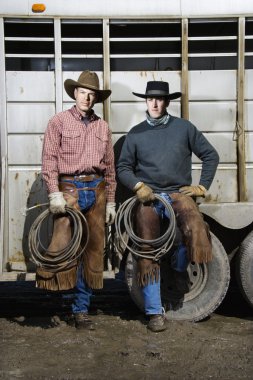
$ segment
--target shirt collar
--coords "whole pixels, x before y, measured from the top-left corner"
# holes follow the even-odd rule
[[[78,120],[82,121],[83,120],[83,116],[77,109],[75,105],[70,109],[70,111],[74,117]],[[94,121],[98,119],[99,119],[97,115],[95,114],[93,108],[90,112],[91,113],[87,116],[86,117],[86,121],[88,118],[89,122],[90,122]]]

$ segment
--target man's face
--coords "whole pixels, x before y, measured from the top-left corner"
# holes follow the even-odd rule
[[[163,116],[164,115],[169,104],[169,100],[163,97],[158,97],[160,98],[147,98],[146,102],[149,115],[153,118],[159,118]]]
[[[76,101],[76,106],[82,115],[84,115],[90,111],[93,107],[96,101],[97,96],[95,92],[92,90],[84,88],[79,87],[75,89],[74,94]]]

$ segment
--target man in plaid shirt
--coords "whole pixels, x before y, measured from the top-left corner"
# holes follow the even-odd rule
[[[50,211],[55,215],[53,236],[48,251],[56,252],[66,247],[71,238],[71,222],[65,214],[65,205],[79,208],[85,215],[89,229],[89,239],[85,251],[80,260],[70,263],[64,270],[48,272],[40,268],[37,269],[37,286],[52,290],[65,290],[75,287],[75,295],[72,307],[73,316],[72,320],[77,328],[94,328],[88,315],[88,309],[93,289],[103,288],[103,259],[105,223],[113,224],[115,216],[115,191],[116,187],[114,161],[114,154],[111,133],[107,123],[95,114],[93,108],[94,104],[103,101],[110,96],[111,90],[99,90],[99,80],[97,74],[87,70],[82,72],[77,81],[67,79],[64,83],[65,90],[71,98],[75,100],[75,104],[72,108],[57,114],[49,121],[44,138],[42,157],[42,174],[49,192]]]

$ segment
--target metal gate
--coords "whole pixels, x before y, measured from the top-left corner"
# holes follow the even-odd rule
[[[1,67],[0,71],[1,99],[1,165],[1,258],[0,262],[2,278],[17,279],[17,273],[30,271],[26,242],[25,218],[20,211],[35,194],[43,192],[45,200],[45,190],[40,180],[41,151],[44,132],[49,118],[57,112],[69,108],[73,103],[62,88],[65,78],[78,78],[81,71],[88,69],[96,71],[104,88],[112,88],[111,98],[102,105],[96,105],[95,112],[107,119],[113,132],[114,144],[134,125],[144,119],[145,103],[133,95],[131,91],[144,92],[147,80],[169,80],[171,92],[182,90],[183,94],[182,100],[173,101],[168,109],[170,113],[190,119],[208,138],[220,153],[220,164],[214,181],[205,202],[218,204],[245,201],[253,202],[253,159],[253,104],[253,17],[219,17],[198,18],[181,16],[169,18],[161,17],[138,18],[138,16],[121,18],[94,17],[89,19],[80,17],[71,18],[57,17],[1,17],[0,22],[1,40],[0,45]],[[200,174],[201,164],[195,156],[193,162],[193,178],[196,182]]]

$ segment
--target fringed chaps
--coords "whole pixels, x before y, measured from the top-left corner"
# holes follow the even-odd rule
[[[103,261],[104,245],[105,223],[105,183],[103,180],[96,188],[92,188],[96,193],[96,202],[92,207],[85,215],[88,223],[90,236],[86,249],[80,260],[83,261],[84,278],[88,286],[94,289],[101,289],[103,286]],[[45,270],[38,267],[36,274],[36,287],[55,291],[71,289],[75,287],[77,279],[77,269],[79,264],[76,259],[70,265],[59,271],[51,270]],[[71,239],[71,224],[69,218],[65,216],[59,216],[57,215],[54,220],[54,225],[52,239],[48,249],[49,251],[56,252],[66,247]],[[60,191],[64,191],[64,196],[69,206],[79,209],[78,202],[78,191],[72,183],[60,182]]]
[[[104,261],[105,227],[105,207],[106,203],[105,188],[105,182],[103,181],[97,186],[96,191],[96,203],[85,215],[88,223],[90,234],[89,240],[83,258],[84,277],[86,282],[90,288],[95,289],[99,289],[103,288],[103,277]]]
[[[186,246],[189,260],[198,263],[206,263],[212,260],[212,251],[211,238],[208,225],[204,220],[202,214],[200,213],[196,204],[192,198],[179,193],[174,193],[169,195],[173,199],[172,206],[176,217],[177,225],[181,232],[183,237],[183,242]]]
[[[160,224],[159,217],[152,206],[148,204],[139,204],[137,207],[135,217],[135,223],[136,233],[140,238],[148,240],[152,240],[158,238],[160,234]],[[151,259],[139,257],[138,262],[138,270],[137,277],[138,285],[142,287],[159,280],[160,271],[160,267],[158,263]],[[142,244],[142,251],[147,256],[152,247],[147,244]]]

